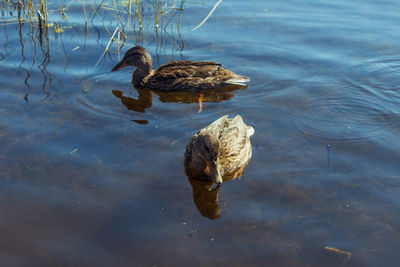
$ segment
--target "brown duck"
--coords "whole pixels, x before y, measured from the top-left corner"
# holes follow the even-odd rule
[[[225,180],[229,180],[242,174],[251,157],[252,153],[250,138],[253,134],[254,130],[252,126],[247,126],[243,121],[241,116],[239,115],[230,120],[227,115],[220,118],[208,126],[202,129],[193,136],[191,141],[186,148],[185,157],[185,171],[189,178],[207,181],[211,181],[220,185]]]
[[[127,66],[137,66],[133,74],[132,81],[136,88],[145,88],[157,91],[191,91],[195,92],[200,90],[220,87],[227,84],[242,84],[249,81],[249,78],[236,74],[229,70],[223,68],[221,64],[215,62],[197,61],[175,61],[164,64],[154,71],[152,68],[152,60],[151,56],[146,49],[140,46],[135,46],[126,52],[123,59],[111,70],[114,71]]]

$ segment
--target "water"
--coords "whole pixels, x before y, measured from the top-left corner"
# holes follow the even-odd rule
[[[143,31],[125,25],[126,41],[122,51],[140,43],[150,51],[155,67],[172,60],[214,60],[236,72],[252,78],[248,88],[229,88],[210,92],[204,96],[203,110],[199,114],[198,95],[181,93],[166,94],[138,91],[130,84],[131,68],[112,73],[111,69],[118,61],[117,44],[95,65],[106,47],[110,37],[103,25],[112,33],[120,23],[111,3],[99,10],[100,21],[89,4],[99,6],[100,0],[87,3],[88,22],[86,26],[80,1],[71,1],[62,22],[58,11],[59,3],[49,3],[50,19],[65,27],[61,35],[50,26],[47,39],[39,33],[37,22],[7,22],[18,17],[18,6],[2,1],[0,64],[0,235],[0,265],[5,266],[166,266],[210,266],[223,265],[242,266],[397,266],[400,235],[400,141],[400,48],[399,3],[395,1],[334,1],[329,3],[293,1],[223,1],[204,25],[192,32],[213,7],[214,2],[184,2],[184,12],[173,13],[169,1],[164,18],[160,15],[158,32],[154,27],[154,3],[143,3]],[[209,199],[218,199],[219,218],[213,220],[201,215],[190,183],[184,173],[183,156],[187,143],[195,132],[225,114],[241,114],[246,123],[254,126],[253,157],[242,177],[225,183]],[[327,246],[350,252],[352,256],[328,250]],[[120,7],[122,20],[127,21],[126,7]],[[183,19],[178,30],[179,15]]]

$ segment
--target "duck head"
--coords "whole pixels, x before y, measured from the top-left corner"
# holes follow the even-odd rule
[[[149,73],[151,71],[152,67],[152,59],[150,55],[147,51],[146,49],[141,46],[135,46],[127,51],[125,54],[123,59],[115,66],[114,66],[112,70],[113,72],[125,67],[130,66],[136,66],[137,68]]]
[[[212,160],[210,161],[206,161],[206,168],[205,172],[210,176],[212,181],[218,185],[222,184],[223,180],[219,170],[218,168],[218,164],[217,160]]]
[[[197,141],[194,145],[193,149],[195,153],[194,154],[205,164],[204,173],[211,178],[212,181],[217,184],[222,184],[223,180],[219,169],[218,154],[218,143],[211,136],[205,135],[199,135]]]

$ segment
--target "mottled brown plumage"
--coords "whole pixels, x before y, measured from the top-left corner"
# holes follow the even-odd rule
[[[196,91],[220,87],[226,84],[242,84],[249,81],[249,78],[236,74],[229,70],[223,68],[221,64],[215,62],[197,61],[175,61],[167,63],[161,66],[157,70],[152,70],[152,58],[145,48],[137,46],[130,49],[126,52],[124,58],[111,71],[115,71],[126,66],[136,66],[137,68],[133,74],[132,81],[136,88],[145,88],[157,91]]]
[[[251,159],[252,152],[251,148],[250,137],[254,132],[253,127],[247,126],[239,115],[230,120],[227,115],[220,118],[208,126],[202,129],[193,136],[191,141],[186,148],[185,157],[185,171],[189,178],[207,181],[210,180],[219,184],[224,180],[230,180],[236,175],[241,175],[245,167]]]

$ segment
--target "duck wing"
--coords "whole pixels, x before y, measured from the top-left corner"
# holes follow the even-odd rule
[[[207,89],[218,87],[225,81],[230,79],[236,74],[226,69],[224,69],[220,63],[208,61],[176,61],[167,63],[154,70],[150,77],[146,81],[146,85],[152,89],[167,90],[185,90],[192,89],[196,90]]]
[[[209,77],[215,75],[216,71],[222,66],[220,63],[213,62],[187,61],[176,61],[170,62],[165,64],[161,66],[156,70],[157,78],[162,80],[192,77],[204,78]]]
[[[212,123],[206,127],[200,130],[200,133],[204,134],[205,133],[215,137],[215,138],[219,139],[219,138],[221,134],[224,130],[224,128],[228,126],[230,120],[228,119],[228,115],[225,115],[223,116]]]
[[[237,168],[247,163],[247,162],[251,156],[251,146],[248,133],[248,127],[243,121],[239,115],[229,121],[229,125],[223,129],[219,137],[219,155],[220,163],[225,170],[231,168]]]

